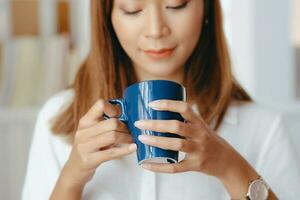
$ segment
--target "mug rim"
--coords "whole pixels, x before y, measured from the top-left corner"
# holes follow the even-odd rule
[[[148,80],[137,82],[133,84],[132,84],[125,89],[126,92],[128,89],[133,87],[137,85],[146,83],[159,81],[162,82],[167,82],[175,84],[181,87],[185,90],[186,89],[183,85],[179,83],[174,81],[166,80],[155,79],[153,80]]]

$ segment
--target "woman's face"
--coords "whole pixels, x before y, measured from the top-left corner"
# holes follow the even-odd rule
[[[185,63],[192,53],[200,37],[202,24],[204,13],[204,4],[203,0],[114,0],[114,3],[111,17],[113,26],[119,41],[125,51],[132,61],[136,72],[139,79],[169,79],[182,77]]]

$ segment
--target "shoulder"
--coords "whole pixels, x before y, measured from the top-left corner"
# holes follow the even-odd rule
[[[235,115],[230,117],[235,118],[236,124],[240,126],[245,125],[249,127],[253,126],[262,128],[262,126],[266,127],[267,126],[271,126],[278,123],[280,121],[282,121],[282,116],[281,112],[275,110],[265,105],[255,102],[235,102],[228,108],[229,115]]]
[[[51,129],[52,125],[52,120],[70,104],[73,98],[74,94],[73,90],[64,90],[54,95],[48,99],[40,111],[36,122],[34,134],[33,133],[32,146],[33,152],[37,150],[36,155],[40,151],[44,151],[52,158],[56,160],[56,161],[60,168],[65,162],[70,151],[70,148],[65,137],[57,135],[53,133]]]
[[[253,145],[264,146],[270,138],[281,137],[287,137],[286,130],[283,121],[281,113],[265,105],[259,103],[253,102],[240,102],[236,103],[232,103],[228,109],[224,119],[224,123],[221,130],[221,134],[239,148],[243,149],[249,146],[249,141]]]
[[[61,112],[70,104],[73,99],[74,95],[74,93],[73,89],[69,89],[60,92],[54,95],[48,99],[41,109],[39,115],[39,117],[42,117],[49,120],[54,117]]]
[[[291,194],[287,194],[285,186],[290,188],[292,187],[291,191],[296,191],[296,188],[299,187],[300,174],[298,173],[299,165],[299,160],[293,143],[283,120],[282,113],[263,104],[255,102],[243,103],[234,103],[228,108],[227,117],[231,119],[231,124],[226,123],[222,130],[222,135],[256,170],[268,183],[274,192],[278,195],[280,199],[293,199]]]
[[[66,143],[62,138],[57,136],[52,133],[51,128],[51,121],[50,119],[54,116],[70,102],[73,96],[73,90],[66,90],[61,92],[60,92],[50,98],[44,105],[40,111],[36,122],[34,132],[31,140],[30,151],[29,150],[27,169],[26,176],[23,188],[23,193],[22,195],[23,199],[37,199],[32,197],[43,196],[50,196],[52,189],[56,182],[60,172],[64,165],[67,160],[71,150],[71,146]],[[47,169],[47,173],[45,173],[45,169]]]
[[[254,102],[242,103],[233,103],[235,104],[230,105],[226,114],[227,119],[227,123],[223,124],[220,134],[244,157],[254,166],[258,166],[258,162],[266,153],[270,149],[274,147],[274,144],[280,144],[281,141],[289,141],[289,136],[283,122],[281,113],[265,105],[258,103]]]
[[[46,102],[42,107],[38,115],[35,126],[35,130],[34,139],[36,140],[40,140],[40,143],[44,142],[57,143],[54,141],[58,141],[60,142],[62,138],[59,137],[52,132],[52,125],[53,121],[58,114],[64,111],[67,106],[71,103],[74,95],[74,91],[70,89],[71,90],[65,90],[58,93],[54,95],[46,101]]]

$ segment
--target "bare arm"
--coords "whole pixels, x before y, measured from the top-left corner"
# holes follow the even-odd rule
[[[54,189],[52,194],[50,198],[50,200],[61,200],[59,199],[68,200],[80,200],[82,195],[82,193],[84,186],[80,186],[73,185],[71,181],[69,181],[62,176],[64,174],[62,173],[57,182]]]
[[[233,200],[241,200],[245,199],[245,195],[247,194],[249,183],[250,182],[258,178],[260,176],[259,175],[251,166],[241,155],[240,158],[235,161],[236,163],[232,168],[228,170],[228,171],[223,177],[219,177],[219,178],[230,195]],[[279,200],[273,192],[271,188],[269,190],[269,195],[268,200]]]

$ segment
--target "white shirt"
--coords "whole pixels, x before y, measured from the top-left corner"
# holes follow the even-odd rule
[[[247,103],[242,105],[231,105],[228,110],[218,132],[218,134],[231,144],[256,170],[265,180],[276,194],[282,200],[295,200],[300,198],[300,161],[289,139],[289,135],[286,130],[279,114],[264,108],[254,103]],[[173,174],[154,173],[143,169],[137,163],[137,159],[135,153],[121,159],[110,161],[103,164],[98,168],[92,180],[86,184],[83,194],[82,199],[89,200],[202,200],[213,200],[230,199],[229,195],[217,178],[198,172],[189,172]],[[42,109],[39,114],[35,129],[30,151],[26,177],[23,189],[22,200],[41,200],[48,199],[54,187],[62,168],[67,160],[71,150],[71,146],[64,142],[61,136],[55,136],[50,129],[50,119],[62,110],[72,99],[73,95],[73,91],[69,90],[60,93],[49,100]]]

